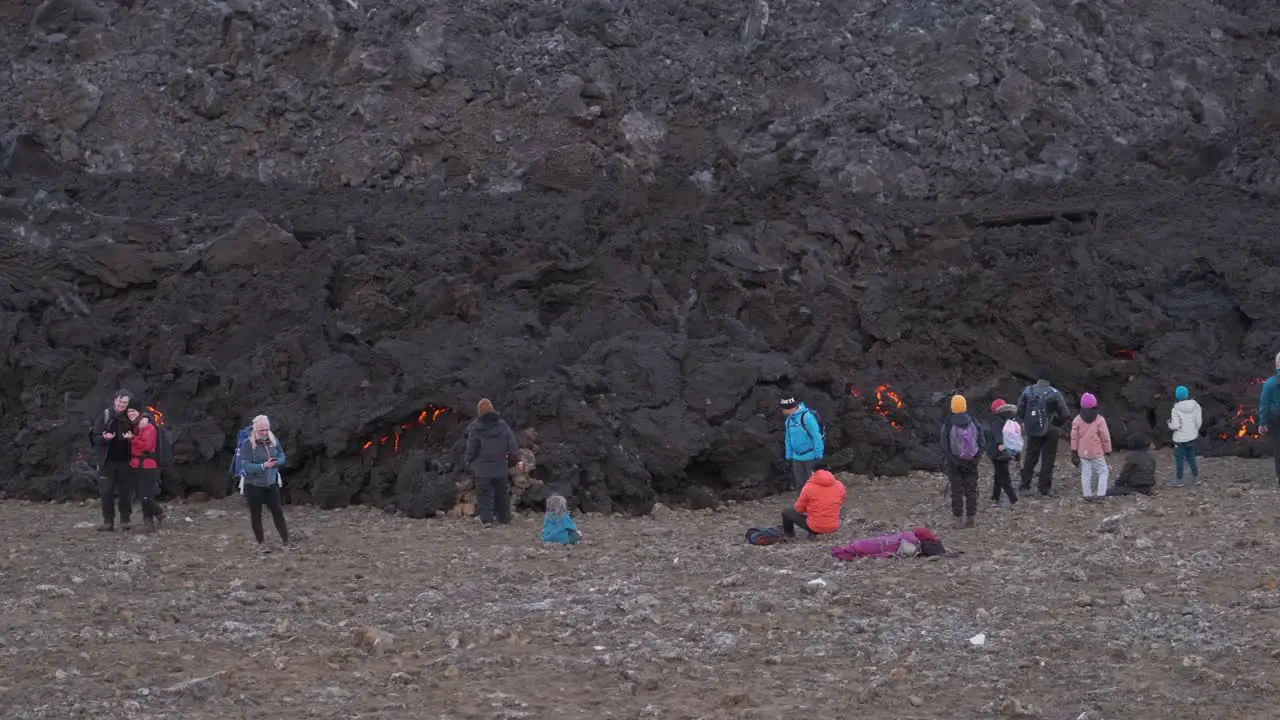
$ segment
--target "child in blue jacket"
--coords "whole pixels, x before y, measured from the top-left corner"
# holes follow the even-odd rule
[[[541,540],[545,543],[551,543],[571,545],[578,543],[582,536],[567,509],[567,501],[562,495],[552,495],[546,502],[546,510]]]

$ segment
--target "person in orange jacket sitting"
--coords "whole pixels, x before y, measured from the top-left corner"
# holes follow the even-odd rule
[[[783,530],[787,537],[795,537],[795,528],[798,527],[808,532],[811,537],[835,532],[840,527],[840,512],[846,497],[846,487],[827,469],[818,469],[811,475],[796,501],[793,509],[787,509],[782,512]]]

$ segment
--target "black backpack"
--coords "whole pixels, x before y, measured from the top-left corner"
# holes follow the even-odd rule
[[[1025,433],[1031,437],[1042,437],[1046,436],[1050,428],[1052,421],[1049,409],[1049,398],[1057,391],[1052,389],[1043,390],[1033,387],[1026,394],[1024,419]]]
[[[149,455],[156,463],[159,468],[165,468],[172,467],[174,460],[174,433],[164,418],[163,414],[149,406],[143,414],[149,419],[151,424],[156,428],[157,434],[155,451]]]
[[[819,414],[811,408],[806,407],[804,412],[807,413],[812,414],[819,429],[819,436],[825,441],[825,426]],[[804,423],[803,412],[799,422],[801,426],[810,437],[812,441],[812,435]]]

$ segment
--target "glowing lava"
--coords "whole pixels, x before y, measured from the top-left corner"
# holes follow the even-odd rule
[[[1224,440],[1255,439],[1262,437],[1257,422],[1256,413],[1247,409],[1241,404],[1235,410],[1230,424],[1232,428],[1231,432],[1221,433],[1219,437]],[[1265,379],[1257,378],[1250,382],[1249,388],[1253,388],[1264,383]]]
[[[891,426],[896,429],[901,429],[902,425],[889,416],[893,411],[903,409],[905,405],[900,395],[889,384],[882,384],[875,387],[875,404],[872,411],[887,418]],[[861,398],[863,393],[856,387],[851,387],[850,395],[855,398]]]
[[[429,428],[443,413],[447,412],[448,408],[439,408],[429,405],[428,408],[419,412],[415,421],[406,422],[401,424],[398,429],[391,433],[380,437],[375,440],[371,439],[363,443],[361,450],[365,451],[370,449],[374,444],[383,445],[391,443],[393,452],[398,454],[402,434],[416,427],[422,427]]]
[[[165,425],[165,415],[163,412],[152,406],[147,406],[146,409],[153,417],[156,425],[161,426]]]

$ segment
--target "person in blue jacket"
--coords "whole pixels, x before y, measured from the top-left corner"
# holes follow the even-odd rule
[[[824,438],[817,414],[795,398],[782,399],[780,405],[785,418],[785,459],[792,463],[792,475],[787,490],[794,490],[804,487],[824,456]]]
[[[572,545],[578,543],[582,536],[567,508],[567,501],[562,495],[553,495],[547,499],[541,540],[545,543],[551,543]]]
[[[1276,372],[1264,384],[1260,396],[1257,422],[1260,433],[1270,436],[1277,482],[1280,483],[1280,352],[1275,356],[1275,364]]]

